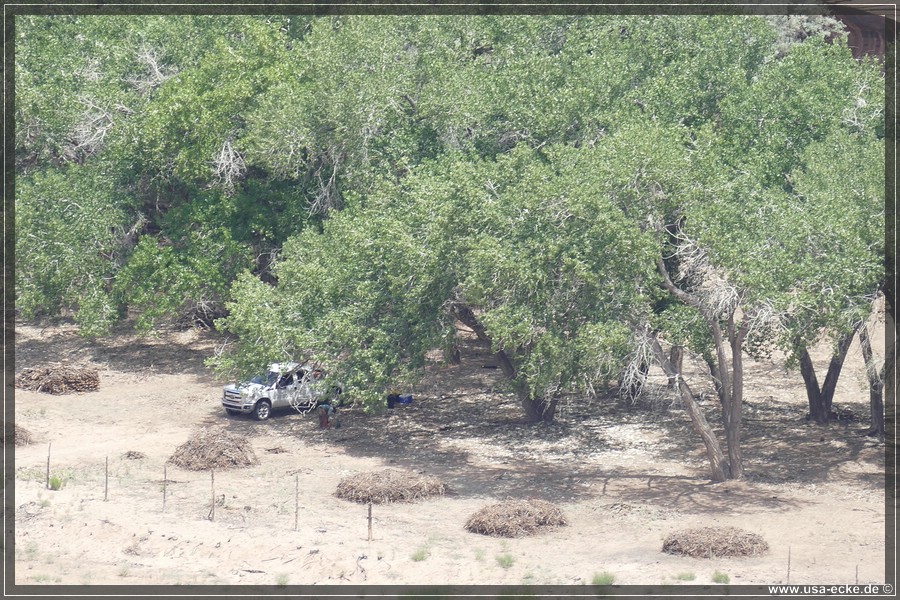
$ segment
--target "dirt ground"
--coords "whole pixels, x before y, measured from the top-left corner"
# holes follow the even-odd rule
[[[145,339],[124,331],[97,343],[80,339],[72,325],[18,325],[15,334],[16,371],[64,361],[100,369],[100,391],[59,395],[16,390],[15,423],[31,432],[35,442],[15,449],[15,584],[227,584],[291,585],[300,584],[590,584],[598,573],[611,573],[615,584],[711,584],[715,572],[727,574],[731,584],[779,584],[798,584],[885,583],[884,445],[867,436],[868,398],[862,356],[856,343],[850,350],[834,403],[842,421],[823,429],[805,422],[806,402],[799,372],[785,372],[780,359],[747,362],[744,453],[747,476],[743,481],[710,485],[702,445],[684,412],[664,397],[635,404],[609,399],[568,403],[553,424],[525,424],[517,402],[502,390],[501,376],[487,351],[468,341],[459,366],[434,367],[413,393],[414,403],[371,415],[351,407],[340,410],[342,428],[321,430],[314,415],[278,411],[266,422],[226,415],[219,401],[223,384],[202,363],[222,341],[215,333],[198,330],[168,331]],[[368,542],[367,507],[335,498],[336,484],[347,475],[398,466],[441,478],[451,490],[445,497],[401,505],[375,505],[372,540]],[[501,499],[542,498],[562,506],[570,525],[529,539],[498,539],[467,532],[463,524],[478,509]],[[210,520],[213,483],[209,472],[185,471],[165,462],[201,427],[218,424],[251,440],[259,465],[214,473],[216,511]],[[762,535],[771,547],[764,556],[736,559],[694,559],[661,553],[663,539],[678,528],[734,525]],[[65,480],[58,492],[45,488],[48,452],[51,473]],[[699,392],[699,365],[686,358],[685,375]],[[707,393],[701,402],[712,422],[718,422],[717,401]],[[829,354],[824,346],[813,355],[818,369],[824,370]]]

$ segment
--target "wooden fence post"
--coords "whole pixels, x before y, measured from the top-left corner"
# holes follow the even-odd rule
[[[50,490],[50,464],[51,448],[52,442],[48,444],[48,451],[46,471],[46,488]]]
[[[294,530],[297,531],[298,529],[299,507],[299,474],[295,474],[295,517]]]
[[[787,575],[786,585],[790,583],[791,557],[791,548],[789,545],[788,554]]]

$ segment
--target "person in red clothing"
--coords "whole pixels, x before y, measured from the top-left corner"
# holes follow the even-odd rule
[[[339,427],[335,415],[336,411],[333,405],[327,402],[318,405],[317,410],[320,428],[326,429],[331,427],[333,420],[335,424],[335,427]]]

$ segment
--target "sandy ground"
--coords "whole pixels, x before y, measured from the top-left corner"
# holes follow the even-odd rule
[[[242,584],[280,585],[311,584],[590,584],[597,573],[610,572],[616,584],[710,584],[715,571],[727,574],[732,584],[774,584],[789,583],[884,583],[885,573],[884,445],[866,435],[869,402],[859,347],[851,348],[834,403],[843,420],[824,429],[805,423],[806,401],[799,373],[784,371],[779,360],[748,361],[744,447],[746,480],[710,485],[702,447],[684,412],[665,398],[634,405],[606,398],[564,406],[555,424],[524,424],[518,405],[502,390],[500,376],[486,350],[467,343],[461,365],[435,368],[415,391],[414,404],[370,416],[355,408],[340,410],[342,428],[320,430],[315,416],[279,411],[267,422],[225,415],[220,403],[222,385],[202,363],[221,340],[213,333],[196,330],[168,332],[144,339],[125,332],[98,342],[83,341],[69,324],[38,327],[21,324],[16,329],[16,371],[63,361],[100,368],[100,391],[59,395],[16,390],[15,422],[32,433],[35,442],[15,449],[15,583],[20,584]],[[399,466],[442,478],[450,488],[448,496],[407,505],[374,506],[373,539],[368,540],[366,507],[333,496],[343,476]],[[467,518],[486,504],[507,498],[542,498],[560,504],[571,525],[532,538],[499,540],[465,531]],[[176,449],[202,427],[218,423],[251,440],[259,465],[215,473],[216,514],[210,519],[213,491],[210,473],[183,470],[166,463]],[[771,550],[760,557],[709,560],[662,554],[662,540],[675,529],[730,524],[763,535]],[[51,472],[65,481],[60,491],[45,489],[48,452]],[[712,422],[719,422],[714,397],[702,401]],[[829,355],[825,347],[816,353],[817,367],[823,370]],[[685,374],[697,381],[699,366],[687,360]]]

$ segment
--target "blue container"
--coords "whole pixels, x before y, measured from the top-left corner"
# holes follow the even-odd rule
[[[413,401],[413,396],[410,394],[403,394],[398,396],[397,403],[407,405],[411,404]]]

